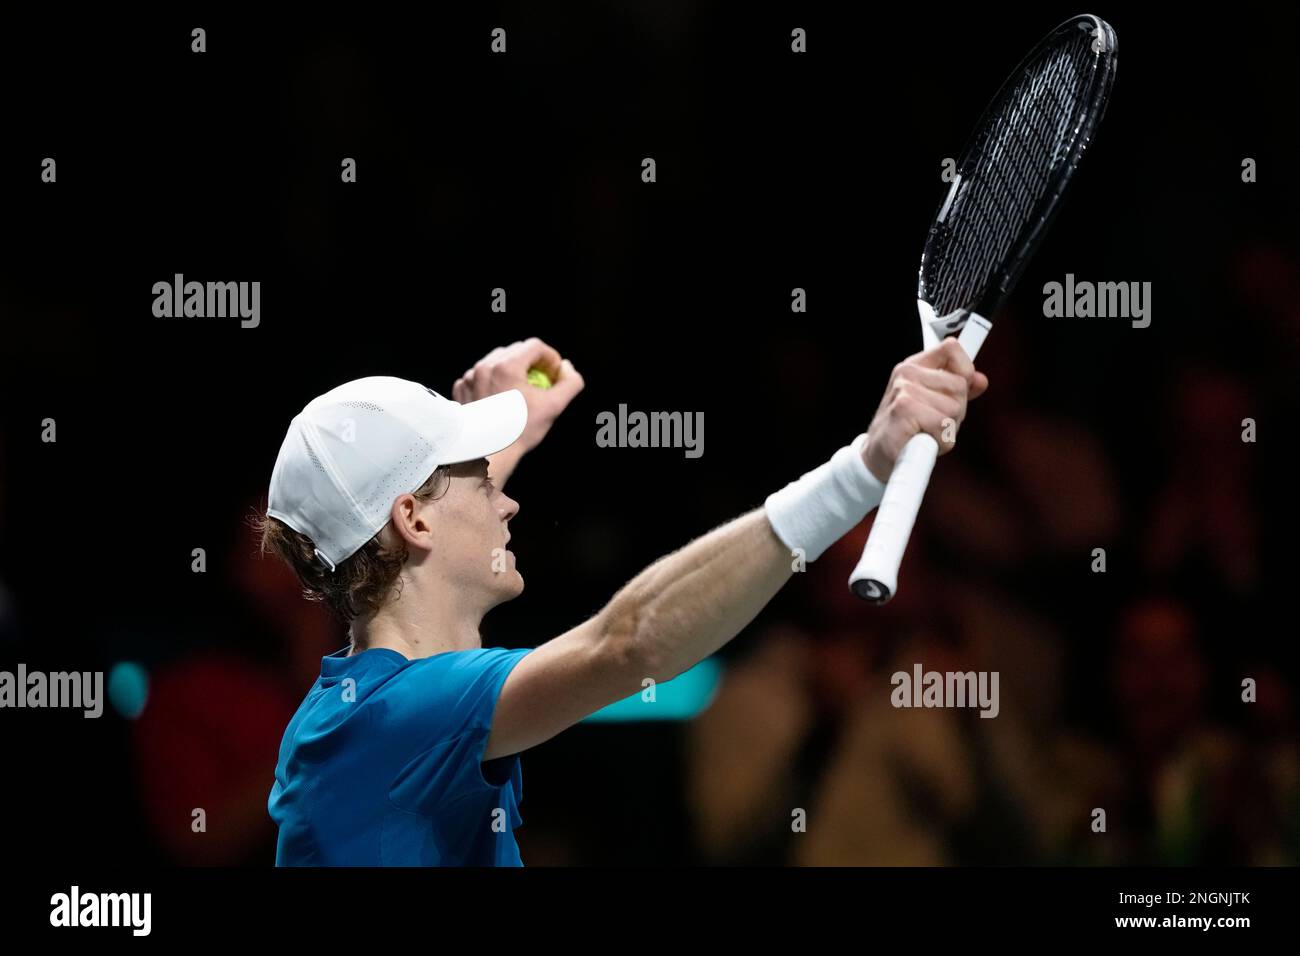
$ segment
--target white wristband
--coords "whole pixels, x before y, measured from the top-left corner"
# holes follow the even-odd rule
[[[865,431],[849,445],[840,449],[825,463],[769,496],[764,503],[769,521],[780,540],[792,550],[801,549],[807,562],[821,556],[832,544],[862,521],[880,503],[885,487],[868,469],[862,457],[862,449],[868,437]]]

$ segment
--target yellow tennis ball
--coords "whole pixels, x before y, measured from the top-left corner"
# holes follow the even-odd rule
[[[552,387],[552,383],[548,375],[543,370],[536,368],[528,370],[527,377],[527,381],[532,385],[539,388],[547,389]]]

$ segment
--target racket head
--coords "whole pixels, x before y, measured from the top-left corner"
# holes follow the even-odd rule
[[[971,313],[989,318],[1012,290],[1047,229],[1103,117],[1117,66],[1117,39],[1113,28],[1098,16],[1082,15],[1068,19],[1046,35],[1010,74],[986,108],[960,156],[953,181],[927,236],[918,277],[918,297],[922,316],[939,338],[962,329]]]

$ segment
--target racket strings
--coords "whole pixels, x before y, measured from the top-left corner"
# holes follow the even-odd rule
[[[971,214],[977,217],[975,247],[984,251],[987,265],[979,275],[985,275],[1004,254],[1039,197],[1045,192],[1055,161],[1059,135],[1052,141],[1040,130],[1024,107],[1026,102],[1037,103],[1046,95],[1057,112],[1067,111],[1068,107],[1055,92],[1049,70],[1041,65],[1039,73],[1030,79],[1026,93],[1014,100],[1013,108],[1000,115],[991,139],[994,145],[977,173],[972,191],[975,195]]]
[[[927,289],[938,316],[963,308],[971,308],[982,297],[994,270],[1002,265],[1049,189],[1060,164],[1069,157],[1079,130],[1083,101],[1094,60],[1088,35],[1076,31],[1072,40],[1047,49],[1022,75],[976,140],[963,163],[963,180],[946,218],[945,233],[934,246]]]
[[[1052,61],[1041,61],[1009,99],[1009,108],[1000,113],[986,140],[987,146],[966,193],[966,202],[953,213],[971,216],[969,245],[978,255],[968,264],[968,282],[981,281],[1006,252],[1037,198],[1045,191],[1056,149],[1046,134],[1036,126],[1027,104],[1038,104],[1042,115],[1059,114],[1068,109],[1051,84],[1058,79],[1052,66],[1063,61],[1059,57]],[[952,269],[964,264],[954,256],[949,262]],[[961,289],[958,295],[971,293],[968,286]]]

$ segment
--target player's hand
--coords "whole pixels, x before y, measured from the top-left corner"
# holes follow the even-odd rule
[[[968,400],[980,396],[988,387],[987,376],[975,370],[972,362],[955,338],[947,338],[937,346],[914,355],[895,366],[879,407],[869,428],[863,458],[869,470],[882,482],[887,482],[899,454],[910,439],[921,431],[930,434],[938,443],[940,456],[955,447],[956,433],[965,416]]]
[[[510,389],[517,389],[524,395],[528,409],[527,425],[518,442],[526,452],[537,446],[560,414],[584,387],[584,379],[570,361],[561,357],[558,351],[538,338],[533,337],[492,351],[478,362],[453,384],[452,397],[456,402],[467,403]],[[540,388],[528,382],[527,373],[532,368],[543,370],[552,382],[552,388]]]

